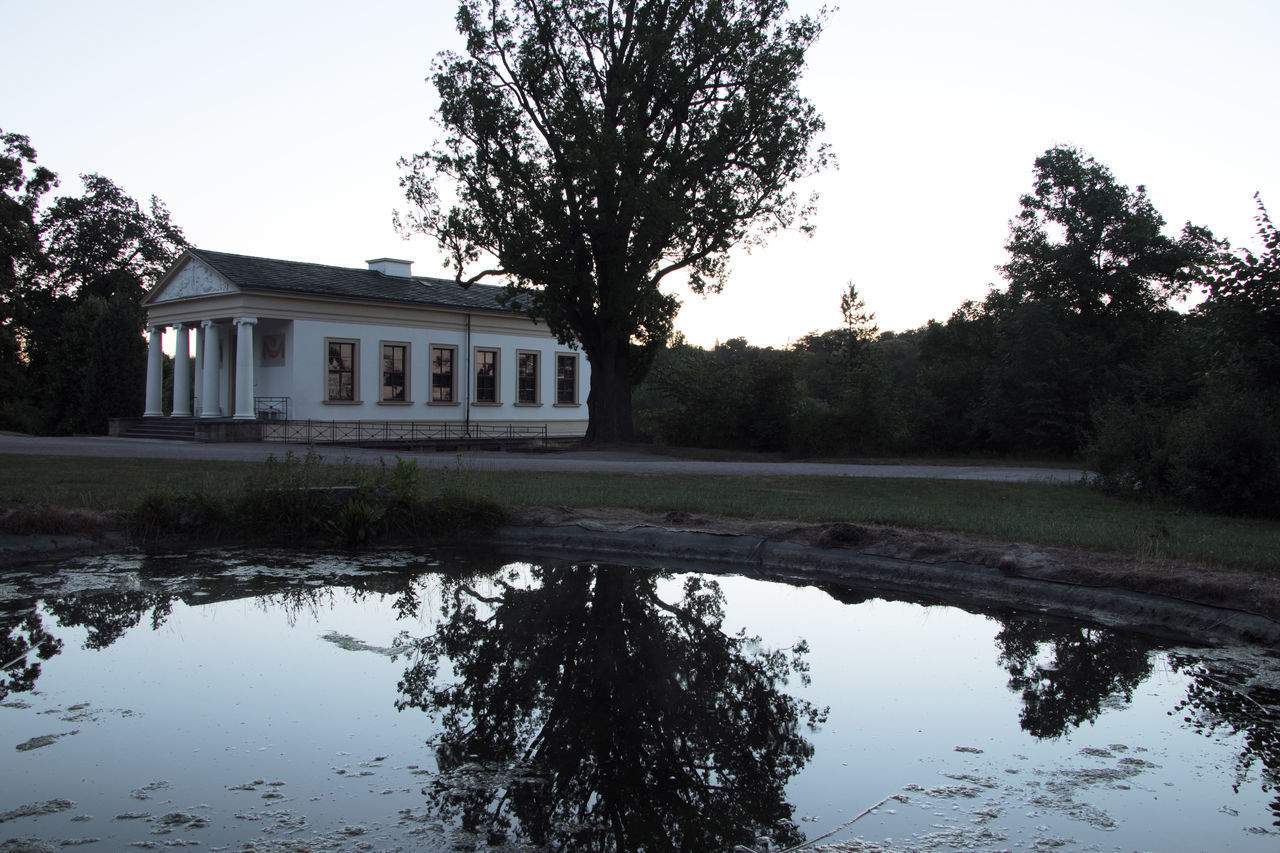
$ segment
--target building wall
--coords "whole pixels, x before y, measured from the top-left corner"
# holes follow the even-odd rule
[[[254,397],[289,397],[292,401],[297,359],[289,357],[293,350],[293,321],[262,318],[254,328],[255,342]],[[270,352],[264,352],[269,341]]]
[[[473,316],[469,336],[464,321],[447,328],[326,321],[296,320],[288,323],[288,330],[276,331],[273,324],[261,323],[261,335],[286,335],[285,365],[255,368],[255,396],[290,396],[290,418],[320,420],[432,420],[454,422],[526,423],[544,421],[566,427],[581,422],[581,431],[585,429],[589,368],[584,354],[560,345],[546,333],[518,333],[517,328],[535,329],[527,320],[514,322],[504,317],[500,323],[482,316]],[[357,402],[326,402],[327,375],[327,342],[331,340],[356,341]],[[381,401],[382,343],[408,344],[407,403],[393,403]],[[432,403],[430,354],[433,345],[455,347],[456,394],[454,403]],[[474,354],[479,348],[498,351],[498,404],[475,403]],[[517,404],[517,353],[538,353],[538,404]],[[556,404],[556,355],[575,355],[577,366],[576,402],[571,405]],[[553,429],[558,435],[575,430]],[[261,365],[262,344],[256,347]]]
[[[158,327],[213,321],[220,342],[217,377],[222,417],[234,413],[237,347],[235,318],[253,318],[253,397],[289,398],[289,419],[321,421],[424,421],[497,425],[545,423],[551,435],[582,435],[586,429],[590,367],[583,353],[558,344],[544,327],[516,314],[320,296],[237,290],[195,259],[173,271],[148,298],[148,323]],[[327,345],[330,338],[357,342],[357,400],[351,403],[326,401]],[[403,343],[409,347],[408,401],[398,404],[381,400],[381,343]],[[457,379],[454,403],[431,403],[431,345],[455,346]],[[498,404],[475,403],[474,352],[484,347],[498,351]],[[517,354],[522,351],[538,353],[538,403],[517,404]],[[575,355],[577,368],[576,401],[570,405],[556,404],[556,356]],[[201,373],[195,374],[194,389],[200,394]]]

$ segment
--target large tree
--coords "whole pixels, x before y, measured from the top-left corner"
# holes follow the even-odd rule
[[[0,132],[0,426],[40,432],[106,431],[108,417],[141,411],[146,347],[143,337],[144,313],[140,304],[148,282],[158,277],[188,243],[160,200],[152,196],[148,211],[111,180],[99,174],[82,174],[83,193],[45,201],[45,196],[58,182],[54,172],[36,164],[36,152],[25,135]]]
[[[107,300],[118,293],[139,304],[147,286],[159,278],[188,244],[181,229],[172,222],[168,209],[158,197],[151,196],[148,211],[110,179],[99,174],[85,174],[80,176],[84,186],[83,195],[58,197],[44,215],[41,223],[53,272],[48,281],[48,290],[59,294],[74,293],[81,299],[97,295]]]
[[[1011,257],[1001,270],[1009,281],[1008,295],[1013,303],[1047,300],[1088,319],[1109,315],[1152,313],[1188,291],[1204,274],[1204,266],[1214,260],[1219,249],[1209,230],[1187,223],[1177,239],[1164,234],[1165,219],[1154,208],[1141,184],[1133,191],[1118,182],[1108,168],[1077,148],[1059,146],[1048,150],[1035,161],[1033,192],[1021,196],[1021,212],[1013,223],[1006,247]]]
[[[1257,254],[1247,249],[1224,254],[1221,265],[1210,277],[1208,298],[1197,310],[1209,320],[1214,367],[1219,369],[1215,379],[1220,382],[1230,377],[1228,384],[1244,389],[1260,390],[1280,397],[1280,230],[1272,221],[1260,196],[1255,196],[1258,210],[1256,218],[1261,249]]]
[[[679,301],[659,286],[677,273],[698,293],[722,287],[729,248],[803,221],[807,208],[789,187],[824,166],[828,154],[814,143],[823,121],[797,88],[806,50],[820,33],[821,21],[811,17],[786,20],[787,0],[463,0],[456,19],[467,53],[441,53],[433,68],[445,138],[428,151],[403,160],[403,186],[414,209],[403,226],[436,237],[464,286],[490,275],[505,276],[512,297],[564,341],[580,343],[592,365],[588,438],[599,443],[631,438],[631,387],[637,376],[635,351],[649,352],[667,342]]]
[[[1157,347],[1182,320],[1169,306],[1204,280],[1222,249],[1207,229],[1187,223],[1177,237],[1166,233],[1164,220],[1141,185],[1132,190],[1116,180],[1110,169],[1077,148],[1058,146],[1036,158],[1032,191],[1020,197],[1021,213],[1011,224],[1008,242],[1009,261],[1000,268],[1009,282],[1007,290],[991,292],[982,307],[995,321],[977,414],[994,449],[1068,456],[1077,451],[1089,430],[1091,409],[1141,383]]]
[[[41,271],[45,265],[41,230],[38,222],[41,199],[57,182],[56,174],[36,162],[36,151],[25,135],[0,132],[0,400],[11,400],[21,384],[19,356],[22,344],[25,309],[24,292],[33,274]]]
[[[42,416],[41,430],[48,432],[106,432],[108,417],[141,414],[146,372],[145,313],[141,306],[148,282],[156,280],[188,244],[180,228],[172,223],[166,206],[153,195],[148,211],[111,180],[99,174],[84,174],[82,195],[57,197],[39,219],[48,268],[27,293],[28,315],[24,353],[31,390]]]

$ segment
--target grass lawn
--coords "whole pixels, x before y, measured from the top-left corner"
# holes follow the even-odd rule
[[[420,479],[429,494],[457,488],[510,505],[605,506],[803,521],[850,521],[928,530],[973,533],[1007,541],[1101,550],[1147,558],[1179,559],[1280,574],[1280,522],[1205,516],[1107,496],[1079,485],[911,479],[739,475],[729,476],[690,476],[481,471],[464,469],[421,470]],[[163,493],[179,496],[199,491],[219,497],[239,493],[248,477],[263,470],[263,463],[11,455],[0,455],[0,509],[30,503],[102,510],[132,510],[146,494]],[[308,483],[316,485],[358,484],[386,476],[386,469],[350,464],[308,466]]]

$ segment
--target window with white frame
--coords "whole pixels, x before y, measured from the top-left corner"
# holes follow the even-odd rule
[[[517,395],[516,404],[521,405],[536,405],[540,404],[539,383],[540,354],[536,351],[518,351],[517,356]]]
[[[457,399],[456,386],[457,378],[456,370],[457,356],[457,346],[433,345],[430,350],[431,358],[431,389],[430,402],[434,404],[454,404]]]
[[[561,353],[556,355],[556,405],[578,405],[578,355],[573,353]]]
[[[499,363],[500,351],[496,349],[477,348],[474,355],[475,375],[474,401],[479,404],[499,404]]]
[[[380,401],[386,403],[406,403],[410,401],[409,392],[409,344],[401,342],[382,342],[381,347],[382,364],[381,369],[381,392]]]
[[[359,341],[344,339],[325,339],[326,357],[326,402],[353,403],[358,401],[358,369]]]

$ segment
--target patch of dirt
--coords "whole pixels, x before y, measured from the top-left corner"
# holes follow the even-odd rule
[[[24,504],[13,508],[0,510],[0,533],[19,535],[47,535],[78,536],[97,540],[104,537],[108,529],[117,524],[118,520],[114,514],[84,509],[68,509],[40,504]]]
[[[52,556],[58,557],[97,553],[123,546],[125,542],[123,518],[119,514],[85,509],[68,509],[40,504],[24,504],[0,509],[0,563],[9,568],[45,560]]]

